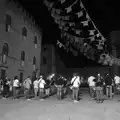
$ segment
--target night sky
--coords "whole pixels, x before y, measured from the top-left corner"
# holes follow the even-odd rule
[[[36,23],[40,25],[42,29],[43,33],[43,44],[50,43],[55,45],[56,49],[62,60],[66,66],[67,67],[79,67],[92,66],[96,66],[98,65],[96,61],[89,60],[85,57],[83,55],[79,55],[78,57],[72,55],[72,53],[69,53],[61,49],[56,46],[56,40],[59,40],[60,38],[60,33],[58,28],[50,14],[50,12],[48,12],[47,7],[43,4],[43,0],[19,0],[22,5],[33,15],[36,21]],[[111,31],[120,29],[120,24],[118,24],[120,20],[119,13],[120,10],[118,5],[120,4],[116,0],[114,4],[113,1],[107,0],[82,0],[91,18],[99,30],[105,38],[109,39],[109,35]]]

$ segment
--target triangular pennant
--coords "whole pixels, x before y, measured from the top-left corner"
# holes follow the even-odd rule
[[[96,45],[98,50],[103,50],[103,46],[102,46],[98,44]]]
[[[61,42],[59,45],[60,49],[63,45]]]
[[[70,22],[69,24],[70,28],[71,26],[75,26],[75,23],[74,22]]]
[[[44,0],[44,3],[47,7],[52,8],[54,4],[53,2],[49,2],[46,0]]]
[[[72,11],[72,7],[71,6],[67,8],[64,8],[67,10],[67,14],[68,13]]]
[[[99,33],[95,36],[100,37],[100,33]]]
[[[56,9],[56,13],[59,14],[60,14],[61,10],[60,9]]]
[[[79,18],[83,16],[83,11],[81,11],[75,14],[79,17],[77,18]]]
[[[90,18],[88,14],[89,13],[86,13],[86,17],[89,21],[90,19]]]
[[[83,31],[79,30],[75,30],[75,33],[79,35],[81,35],[79,34]]]
[[[57,41],[57,45],[61,44],[60,43],[58,39]]]
[[[67,0],[59,0],[61,1],[61,5],[62,4]]]
[[[95,30],[89,30],[89,35],[94,35]]]
[[[79,43],[82,44],[84,43],[84,38],[79,38]]]
[[[66,24],[67,23],[63,21],[59,21],[61,22],[60,25],[65,26]]]
[[[64,31],[68,31],[69,27],[64,27],[63,29]]]
[[[69,16],[64,16],[64,20],[69,20]]]
[[[87,20],[80,23],[84,24],[82,25],[84,26],[88,26],[88,22],[90,21]]]
[[[93,36],[88,39],[90,39],[90,43],[91,42],[95,41],[95,36]]]
[[[79,39],[78,37],[73,37],[75,38],[75,42],[78,43]]]
[[[59,25],[59,29],[63,29],[63,26]]]
[[[84,6],[81,0],[80,1],[80,7],[83,8],[84,8]]]

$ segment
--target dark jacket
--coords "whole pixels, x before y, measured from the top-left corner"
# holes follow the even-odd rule
[[[112,85],[112,79],[108,74],[105,78],[105,85]]]
[[[46,80],[45,82],[46,82],[45,88],[48,89],[46,88],[50,88],[50,80]]]
[[[62,78],[58,78],[55,82],[56,85],[64,85],[64,80]]]
[[[101,77],[100,79],[98,78],[95,79],[96,87],[103,87],[104,83],[104,81]]]
[[[64,80],[64,87],[68,86],[67,85],[67,80]]]

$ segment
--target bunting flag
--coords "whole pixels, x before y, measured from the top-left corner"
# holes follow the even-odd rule
[[[65,48],[68,52],[68,50],[75,54],[73,55],[78,55],[79,52],[81,52],[88,58],[93,59],[98,59],[99,64],[100,63],[102,63],[104,65],[110,65],[110,66],[114,64],[120,65],[120,59],[118,59],[112,56],[108,53],[108,50],[105,54],[106,47],[105,49],[106,40],[102,34],[100,32],[94,23],[91,19],[86,9],[81,0],[44,0],[44,4],[48,7],[48,9],[51,13],[51,15],[54,19],[56,24],[58,24],[58,27],[61,31],[61,39],[64,39],[64,43],[63,45],[60,41],[56,44],[61,48]],[[71,45],[77,49],[77,51],[71,47]],[[99,57],[99,59],[97,58],[98,57]],[[78,50],[78,54],[77,52]]]

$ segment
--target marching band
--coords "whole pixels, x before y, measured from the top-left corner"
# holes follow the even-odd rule
[[[24,95],[27,100],[30,100],[30,97],[33,92],[33,94],[35,99],[39,99],[38,98],[43,101],[46,95],[47,97],[51,96],[54,93],[56,93],[58,100],[62,100],[69,92],[70,91],[72,91],[72,98],[74,102],[78,102],[79,100],[80,87],[85,79],[81,76],[80,76],[77,74],[75,72],[70,80],[59,74],[60,75],[51,74],[46,77],[42,75],[41,75],[32,82],[31,77],[29,76],[25,79],[23,83],[20,83],[18,78],[19,77],[15,76],[14,80],[11,80],[6,77],[0,79],[0,94],[2,97],[2,99],[7,99],[5,98],[13,97],[13,99],[17,99],[19,98],[19,94],[21,90],[21,88],[24,92]],[[89,78],[88,76],[87,83],[89,87],[89,93],[92,100],[96,100],[97,103],[103,103],[105,94],[108,99],[113,99],[116,90],[119,95],[120,87],[120,77],[116,75],[112,78],[110,74],[105,74],[103,77],[99,72],[96,76],[92,76],[92,74]]]

